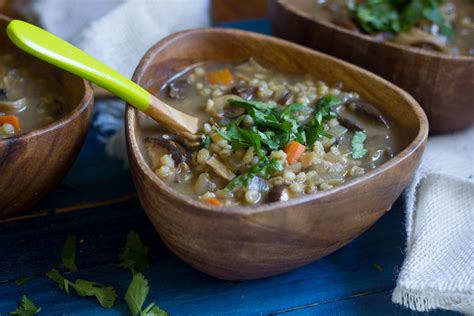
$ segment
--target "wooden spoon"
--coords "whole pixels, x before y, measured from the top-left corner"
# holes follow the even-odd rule
[[[10,39],[17,47],[34,56],[56,66],[92,82],[116,95],[147,115],[169,130],[182,135],[188,138],[195,139],[199,127],[197,118],[179,111],[160,100],[138,85],[71,44],[44,30],[26,22],[18,20],[12,20],[7,27],[7,33]]]

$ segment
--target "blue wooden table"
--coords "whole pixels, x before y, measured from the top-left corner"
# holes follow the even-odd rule
[[[391,303],[391,293],[404,256],[404,244],[405,240],[403,203],[400,199],[389,212],[370,230],[342,249],[316,262],[286,274],[256,281],[236,282],[217,280],[195,270],[184,263],[166,248],[148,221],[137,198],[129,171],[123,167],[123,163],[107,157],[102,141],[103,132],[92,126],[85,145],[71,171],[59,186],[31,210],[31,215],[0,222],[0,316],[15,309],[21,296],[25,294],[42,308],[42,315],[128,315],[128,309],[122,298],[131,279],[131,273],[117,266],[117,255],[124,242],[127,232],[133,229],[139,232],[144,242],[150,246],[151,267],[144,273],[150,283],[151,291],[146,303],[154,301],[172,315],[266,315],[270,314],[301,315],[408,315],[414,313]],[[60,265],[60,251],[67,234],[76,234],[80,240],[77,256],[78,272],[64,275],[70,278],[83,278],[114,286],[118,290],[119,298],[112,309],[102,309],[93,298],[81,298],[73,294],[69,296],[59,289],[56,284],[45,277],[45,272]],[[225,26],[269,32],[268,23],[264,19]],[[20,286],[13,281],[21,276],[33,276],[32,280]]]

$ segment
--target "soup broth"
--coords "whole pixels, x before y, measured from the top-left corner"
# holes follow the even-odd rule
[[[155,123],[145,128],[144,141],[150,166],[160,178],[178,191],[214,205],[252,205],[269,202],[282,201],[330,189],[376,168],[397,154],[400,149],[399,139],[396,128],[389,119],[374,106],[360,98],[356,92],[345,91],[341,84],[330,85],[309,75],[283,73],[263,66],[253,59],[239,64],[214,63],[199,65],[179,74],[164,86],[159,95],[162,100],[182,111],[199,117],[202,123],[203,140],[193,143],[177,135],[171,135],[157,128]]]
[[[438,27],[428,23],[418,24],[408,32],[403,32],[397,35],[388,32],[375,34],[373,35],[378,39],[395,42],[400,44],[418,47],[450,54],[455,55],[461,55],[474,56],[474,2],[471,0],[446,0],[440,8],[440,12],[451,25],[453,35],[449,38],[440,34]],[[348,8],[346,0],[279,0],[295,7],[319,20],[332,23],[357,32],[362,32],[353,14]]]
[[[61,94],[61,86],[47,66],[32,60],[24,60],[22,57],[7,53],[0,53],[0,139],[22,134],[42,127],[59,119],[68,111],[64,99]]]

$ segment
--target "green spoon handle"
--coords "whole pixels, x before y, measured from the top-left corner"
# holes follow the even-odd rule
[[[145,112],[149,109],[152,97],[150,93],[124,76],[105,65],[83,51],[54,35],[40,28],[26,22],[18,20],[12,20],[7,27],[7,33],[11,41],[19,48],[36,57],[85,79],[90,81],[98,85],[111,92],[143,112]]]

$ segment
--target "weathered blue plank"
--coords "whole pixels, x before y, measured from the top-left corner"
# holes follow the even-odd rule
[[[314,313],[323,313],[323,308],[350,312],[354,302],[348,298],[355,295],[368,295],[372,293],[388,292],[393,288],[396,272],[402,260],[403,236],[403,214],[400,208],[400,203],[369,231],[343,249],[319,261],[287,274],[261,280],[242,282],[221,281],[207,276],[189,267],[166,249],[147,220],[136,200],[124,203],[64,214],[46,216],[23,221],[8,222],[0,226],[0,263],[1,276],[0,281],[0,314],[13,309],[17,299],[26,292],[49,315],[71,314],[84,315],[99,313],[106,315],[119,315],[127,310],[122,302],[111,310],[102,310],[94,300],[67,296],[43,276],[46,271],[59,265],[59,251],[67,234],[74,233],[85,242],[80,244],[77,258],[79,270],[75,276],[114,285],[122,296],[130,279],[130,273],[116,266],[116,258],[128,229],[137,229],[147,244],[151,246],[151,268],[145,273],[153,290],[150,298],[175,315],[266,314],[300,308],[304,310],[318,308]],[[374,311],[392,310],[401,313],[405,311],[387,301],[374,299]],[[18,288],[12,281],[22,275],[34,275],[35,279]],[[385,269],[381,273],[372,267],[375,261]],[[330,307],[337,302],[339,307]]]

